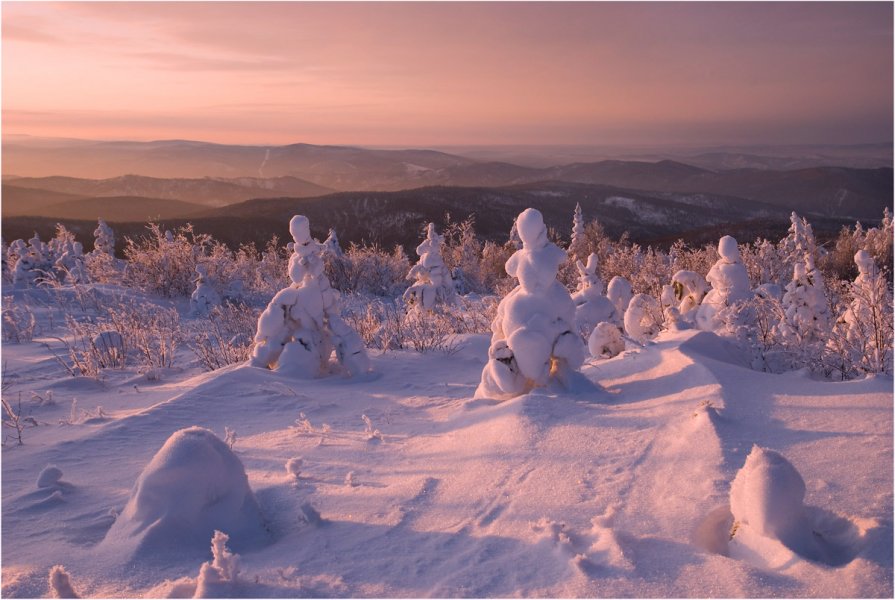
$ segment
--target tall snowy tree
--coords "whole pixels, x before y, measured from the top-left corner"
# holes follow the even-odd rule
[[[573,223],[571,239],[569,250],[569,254],[572,259],[582,259],[586,248],[585,224],[580,203],[576,203],[575,211],[573,217]]]
[[[856,253],[854,259],[860,273],[850,287],[852,299],[848,308],[839,320],[840,326],[845,328],[845,334],[853,353],[853,360],[863,372],[879,373],[892,371],[893,347],[893,302],[887,281],[868,252],[861,250]]]

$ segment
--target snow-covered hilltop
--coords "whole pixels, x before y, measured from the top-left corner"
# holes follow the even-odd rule
[[[307,219],[296,215],[288,225],[292,242],[234,251],[187,228],[166,231],[153,225],[143,240],[127,240],[123,259],[113,256],[114,231],[101,223],[94,252],[84,254],[62,227],[56,239],[4,243],[3,326],[2,596],[113,597],[892,597],[893,447],[891,225],[845,232],[828,248],[816,243],[806,222],[794,215],[787,238],[742,245],[728,235],[704,249],[674,245],[668,253],[610,240],[579,213],[573,220],[574,253],[552,240],[540,214],[532,209],[515,221],[519,245],[478,242],[471,222],[428,228],[413,268],[404,251],[340,246],[334,231],[323,245],[312,237]]]

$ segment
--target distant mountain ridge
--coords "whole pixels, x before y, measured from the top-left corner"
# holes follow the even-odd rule
[[[878,218],[884,207],[893,204],[892,168],[860,169],[837,167],[816,167],[783,171],[761,168],[714,170],[666,159],[654,162],[619,160],[575,163],[544,168],[528,167],[505,162],[486,162],[431,150],[381,150],[352,147],[299,144],[272,147],[227,145],[179,140],[149,142],[67,142],[56,147],[11,142],[3,145],[4,170],[22,176],[53,168],[57,174],[106,172],[102,183],[65,185],[55,177],[48,190],[92,197],[110,195],[144,196],[210,204],[228,204],[249,198],[318,196],[325,190],[356,191],[394,191],[435,186],[496,187],[555,181],[613,186],[631,190],[693,194],[705,193],[743,198],[809,214],[865,220]],[[18,187],[39,186],[25,177],[8,181]],[[133,176],[119,177],[123,173],[137,173],[145,179],[155,179],[152,185]],[[289,180],[296,185],[269,183]],[[296,192],[297,180],[305,187]],[[240,186],[241,179],[253,184]]]

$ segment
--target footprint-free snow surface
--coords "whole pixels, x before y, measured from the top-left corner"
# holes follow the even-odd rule
[[[588,362],[576,390],[544,389],[503,402],[472,398],[486,360],[488,336],[464,336],[456,354],[393,352],[371,356],[375,372],[359,381],[335,377],[306,381],[243,365],[197,375],[197,369],[162,374],[160,379],[113,371],[104,382],[49,376],[54,362],[38,343],[4,346],[4,359],[25,399],[52,391],[52,402],[26,402],[39,425],[24,430],[24,446],[6,445],[2,461],[2,594],[7,597],[47,595],[49,568],[62,564],[79,595],[160,597],[193,592],[201,563],[211,560],[211,539],[195,510],[166,495],[166,476],[185,503],[233,502],[212,528],[231,525],[229,549],[240,555],[238,577],[226,593],[246,597],[632,597],[892,597],[893,448],[891,377],[839,383],[817,381],[802,373],[772,375],[745,369],[732,346],[710,333],[687,331],[663,334],[654,342],[609,360]],[[760,481],[737,494],[737,512],[774,522],[772,502],[749,508],[770,485],[759,462],[785,457],[806,486],[798,531],[785,539],[762,537],[760,525],[737,523],[730,509],[731,485],[752,451],[758,452],[740,481]],[[209,455],[201,460],[178,459],[171,447],[154,460],[172,434],[190,426]],[[232,456],[206,430],[224,440],[226,427],[236,433]],[[134,500],[135,483],[152,461],[151,480]],[[214,468],[235,487],[236,499],[219,489]],[[195,480],[176,469],[205,464]],[[145,520],[163,519],[162,509],[175,513],[159,527]],[[240,461],[251,489],[241,489]],[[80,418],[69,417],[75,397]]]

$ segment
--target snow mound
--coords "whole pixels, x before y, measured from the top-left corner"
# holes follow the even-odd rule
[[[736,521],[742,525],[751,527],[760,534],[770,537],[783,538],[789,537],[791,530],[802,518],[804,511],[805,484],[797,470],[781,455],[774,451],[754,446],[743,467],[736,476],[731,487],[730,497],[731,511]]]
[[[53,465],[49,465],[40,472],[37,481],[38,488],[47,488],[56,486],[60,481],[63,474],[59,468]]]
[[[249,544],[264,538],[265,529],[260,512],[241,461],[213,432],[200,427],[190,427],[176,432],[168,439],[139,476],[126,506],[106,536],[103,545],[128,554],[160,554],[163,550],[204,548],[216,530],[229,531],[235,544]]]
[[[729,555],[764,568],[783,569],[804,559],[835,566],[841,566],[853,560],[866,544],[868,533],[877,529],[879,524],[872,520],[848,519],[831,512],[803,504],[806,488],[803,478],[791,463],[779,453],[755,445],[731,485],[730,502],[733,524],[730,536]]]

